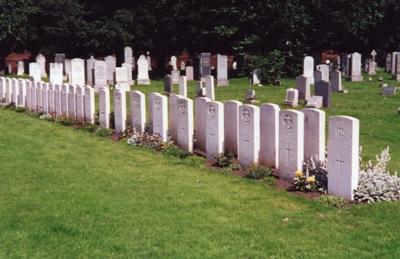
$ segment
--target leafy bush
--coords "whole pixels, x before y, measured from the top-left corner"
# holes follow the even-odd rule
[[[362,166],[360,171],[359,178],[358,186],[354,193],[354,199],[358,202],[364,202],[371,203],[385,201],[396,201],[400,200],[400,179],[397,174],[391,175],[389,171],[387,170],[387,166],[391,158],[389,151],[389,146],[383,150],[379,156],[376,156],[376,164],[372,163],[372,161],[368,161],[366,165]],[[360,162],[362,160],[360,154]]]
[[[75,121],[66,116],[62,116],[60,117],[59,117],[55,120],[56,122],[61,124],[62,125],[66,126],[70,126],[74,125],[75,122],[73,122]]]
[[[39,119],[43,120],[52,121],[52,119],[53,119],[51,115],[49,115],[43,114],[39,116]]]
[[[112,135],[113,134],[113,130],[112,129],[104,128],[97,128],[95,132],[95,135],[101,137],[107,137]]]
[[[172,144],[166,145],[162,152],[166,155],[169,156],[176,157],[180,159],[183,159],[189,156],[190,154],[177,146]]]
[[[262,179],[268,176],[271,176],[272,174],[272,169],[268,167],[258,164],[252,164],[246,171],[246,178],[257,179],[257,180]]]
[[[17,107],[16,106],[15,111],[19,113],[23,113],[27,111],[26,110],[24,107]]]
[[[293,185],[295,189],[295,190],[309,192],[314,192],[319,190],[315,176],[310,176],[307,170],[304,174],[302,171],[297,171],[296,170],[295,175],[293,182]]]
[[[236,158],[235,160],[235,155],[231,152],[227,152],[229,153],[221,153],[217,155],[214,156],[214,166],[216,166],[222,168],[228,167],[232,164],[238,163],[237,162]]]
[[[328,195],[323,195],[319,198],[318,202],[327,206],[338,208],[343,208],[347,206],[348,204],[348,202],[344,199],[336,196]]]
[[[248,65],[247,65],[249,70],[252,71],[255,69],[259,69],[259,78],[261,83],[265,84],[280,85],[280,80],[283,74],[284,74],[285,58],[283,54],[280,50],[274,50],[263,56],[251,56]]]
[[[127,141],[128,144],[136,146],[140,146],[145,147],[159,151],[161,151],[165,149],[168,145],[172,144],[172,141],[168,140],[165,142],[161,139],[160,135],[156,134],[151,134],[146,132],[142,133],[138,133],[134,132],[130,138]]]
[[[328,163],[327,159],[319,160],[317,156],[313,157],[311,157],[303,163],[303,171],[309,173],[307,173],[309,177],[314,175],[316,182],[315,181],[316,184],[319,192],[326,193],[328,188]]]
[[[89,124],[85,124],[80,128],[83,130],[90,133],[94,133],[96,131],[98,127],[97,125],[88,123]]]

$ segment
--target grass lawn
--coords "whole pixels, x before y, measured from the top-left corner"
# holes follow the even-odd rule
[[[0,258],[87,258],[92,257],[155,258],[223,258],[267,258],[395,258],[400,256],[400,236],[399,225],[400,203],[386,203],[371,205],[361,205],[343,209],[337,209],[288,193],[268,184],[242,179],[217,172],[205,166],[202,158],[194,157],[181,160],[142,149],[132,147],[123,142],[116,142],[74,129],[2,109],[0,115]],[[343,113],[361,118],[362,142],[373,153],[388,144],[394,147],[394,154],[399,154],[395,147],[399,140],[395,133],[399,127],[399,120],[393,112],[398,96],[385,100],[379,95],[376,84],[348,84],[349,95],[334,95],[334,108],[328,110],[330,114]],[[284,89],[260,88],[258,95],[262,101],[282,101]],[[231,87],[217,89],[218,100],[241,96],[245,87],[236,90],[234,86],[241,82],[234,80]],[[285,81],[285,86],[289,86],[293,81]]]

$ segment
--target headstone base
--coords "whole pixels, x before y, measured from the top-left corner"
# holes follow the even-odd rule
[[[229,80],[217,80],[217,86],[229,86]]]
[[[350,76],[346,79],[349,81],[354,82],[359,82],[363,81],[363,76]]]
[[[138,79],[137,82],[138,85],[150,85],[150,79]]]

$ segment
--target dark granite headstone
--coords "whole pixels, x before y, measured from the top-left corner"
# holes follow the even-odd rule
[[[201,53],[200,56],[200,78],[203,77],[210,75],[211,75],[211,53]]]
[[[330,83],[326,81],[320,81],[315,83],[315,95],[318,96],[322,96],[323,98],[323,106],[326,107],[330,107],[331,105],[331,90]]]
[[[168,74],[166,76],[165,74],[164,81],[164,92],[168,93],[172,93],[173,91],[173,87],[172,76]]]

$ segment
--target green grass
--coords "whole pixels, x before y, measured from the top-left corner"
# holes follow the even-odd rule
[[[400,203],[387,203],[355,206],[343,209],[334,209],[278,189],[270,185],[226,175],[205,167],[202,158],[193,156],[184,160],[180,160],[142,149],[132,147],[123,142],[116,142],[71,128],[33,118],[23,114],[1,109],[0,117],[0,258],[7,258],[150,258],[256,258],[395,258],[400,256],[400,238],[399,225]],[[273,92],[280,98],[282,90],[266,89],[258,92],[263,101],[272,101]],[[217,89],[219,99],[228,98],[239,93],[232,88]],[[361,86],[349,86],[351,94],[356,94]]]

